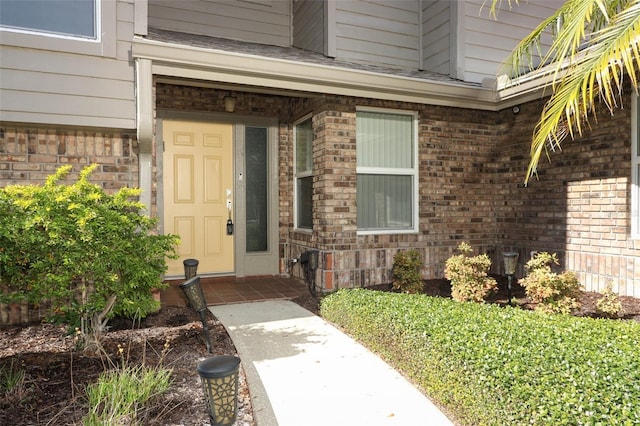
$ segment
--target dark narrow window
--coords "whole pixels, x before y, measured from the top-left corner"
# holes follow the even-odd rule
[[[246,252],[263,252],[268,250],[268,165],[268,154],[267,129],[262,127],[247,127],[245,133],[245,141],[246,199]]]
[[[294,135],[295,141],[295,228],[306,229],[312,230],[313,226],[313,211],[312,207],[313,187],[313,176],[312,172],[313,162],[313,136],[312,121],[310,117],[295,125]]]

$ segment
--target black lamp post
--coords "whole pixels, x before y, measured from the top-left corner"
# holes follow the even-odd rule
[[[205,336],[208,353],[211,353],[211,346],[208,327],[207,324],[207,305],[200,282],[200,277],[196,276],[188,279],[180,285],[192,308],[198,312],[203,325],[203,332]]]
[[[506,274],[508,277],[508,285],[507,289],[508,303],[510,306],[511,304],[512,280],[514,275],[516,274],[516,270],[519,256],[517,252],[503,252],[505,276]]]
[[[199,363],[197,367],[198,372],[201,379],[211,423],[214,426],[224,426],[231,425],[236,421],[237,413],[238,373],[239,369],[240,359],[234,356],[228,355],[224,355],[207,359]]]

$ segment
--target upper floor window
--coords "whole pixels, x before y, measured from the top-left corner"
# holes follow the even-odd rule
[[[397,111],[369,109],[359,109],[356,114],[357,198],[357,225],[359,233],[384,233],[417,232],[417,182],[418,178],[417,155],[417,114]]]
[[[58,36],[90,39],[94,40],[98,38],[98,0],[0,0],[0,25],[6,29],[23,32],[32,32]]]
[[[640,108],[638,96],[634,94],[632,102],[632,144],[631,161],[632,171],[631,186],[632,190],[631,197],[632,206],[631,207],[631,233],[633,238],[640,238]]]
[[[295,228],[312,230],[313,226],[312,196],[313,194],[313,137],[312,120],[310,116],[294,125],[295,153],[295,215]]]
[[[0,0],[0,36],[3,45],[34,49],[113,58],[117,56],[116,26],[118,13],[117,6],[119,2],[111,0]],[[120,34],[124,38],[128,37],[125,32]],[[127,9],[122,9],[125,14]]]

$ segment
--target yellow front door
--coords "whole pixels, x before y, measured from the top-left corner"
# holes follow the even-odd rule
[[[199,261],[198,274],[221,274],[234,272],[234,235],[227,235],[226,227],[228,218],[233,211],[233,130],[231,124],[219,124],[163,120],[164,153],[163,158],[164,232],[180,235],[181,240],[179,251],[180,259],[169,261],[168,276],[183,276],[183,259],[194,258]]]

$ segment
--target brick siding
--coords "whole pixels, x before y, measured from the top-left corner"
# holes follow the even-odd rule
[[[533,178],[526,188],[521,185],[528,162],[529,140],[542,106],[541,101],[524,105],[517,116],[503,111],[500,129],[502,143],[494,148],[496,184],[496,192],[503,195],[497,214],[497,251],[516,249],[520,254],[519,276],[524,274],[523,266],[532,251],[550,251],[558,253],[563,269],[574,270],[587,290],[602,291],[610,280],[619,294],[640,297],[640,240],[630,238],[631,226],[631,116],[631,95],[627,95],[622,109],[618,109],[612,117],[604,107],[598,110],[599,121],[594,120],[579,139],[565,141],[562,152],[552,155],[550,164],[544,157],[540,160],[538,179]]]
[[[9,126],[0,124],[0,188],[10,184],[42,184],[48,176],[61,166],[72,165],[72,172],[67,179],[71,180],[77,178],[79,172],[85,167],[95,163],[100,165],[91,177],[91,181],[100,185],[107,191],[113,192],[125,186],[138,186],[138,165],[135,150],[135,136],[129,133],[78,129],[60,130],[46,128]]]

